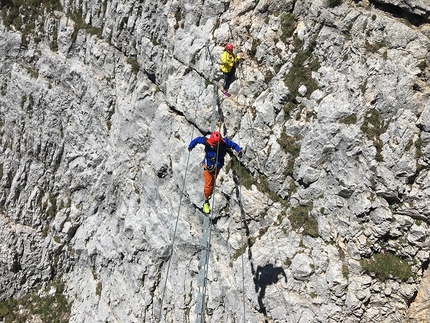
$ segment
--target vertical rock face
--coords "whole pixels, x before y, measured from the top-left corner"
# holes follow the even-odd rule
[[[66,284],[65,293],[72,304],[69,322],[196,322],[202,262],[203,203],[202,146],[187,152],[188,141],[216,129],[245,149],[239,165],[234,154],[228,154],[213,197],[210,249],[206,282],[204,321],[208,322],[424,322],[428,321],[430,195],[430,132],[428,6],[421,1],[389,2],[420,17],[411,23],[376,3],[346,2],[333,8],[323,1],[134,1],[92,1],[64,2],[53,8],[43,2],[43,14],[32,16],[22,6],[17,17],[12,3],[3,5],[0,29],[0,237],[0,300],[23,297],[45,283],[60,278]],[[222,81],[218,59],[227,41],[247,57],[237,68],[229,99],[218,94]]]
[[[411,304],[410,308],[409,317],[411,318],[410,322],[425,322],[430,319],[429,306],[428,308],[429,302],[429,287],[430,285],[428,272],[426,272],[424,277],[421,281],[416,298],[415,302]]]

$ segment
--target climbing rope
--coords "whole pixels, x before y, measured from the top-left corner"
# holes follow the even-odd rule
[[[242,207],[241,196],[241,191],[240,180],[239,182],[239,199],[241,207],[241,219],[243,223],[243,225],[242,229],[244,229],[246,234],[249,234],[249,230],[247,233],[247,229],[245,215]],[[283,303],[287,309],[288,305],[287,301],[284,296],[284,295],[277,285],[278,284],[274,284],[276,289],[277,289],[278,295],[282,296]],[[274,235],[276,241],[275,245],[278,258],[278,259],[282,259],[279,246],[279,242],[276,234]],[[253,144],[254,148],[257,150],[255,147],[255,143],[253,123],[249,119],[249,123],[251,131],[251,137]],[[262,170],[261,169],[261,165],[260,161],[259,156],[260,155],[256,154],[257,158],[257,163],[258,169]],[[253,275],[258,274],[253,267],[253,265],[251,262],[251,268]],[[242,76],[242,78],[244,77],[242,67],[240,66],[238,70]],[[249,250],[249,255],[252,255],[251,254],[250,248]],[[248,248],[252,247],[248,243]],[[240,171],[241,164],[239,164],[239,169]],[[258,279],[258,276],[253,278]],[[248,120],[249,118],[249,113],[248,115]],[[242,255],[242,260],[243,258],[243,253]]]
[[[209,218],[210,221],[209,226],[208,239],[206,245],[207,249],[206,252],[202,253],[205,258],[204,261],[203,271],[204,271],[202,286],[202,291],[199,295],[201,298],[197,305],[198,312],[197,323],[203,323],[204,319],[205,304],[205,300],[207,288],[207,284],[206,283],[208,274],[211,242],[212,228],[211,222],[212,223],[212,212]],[[212,118],[211,129],[215,131],[215,122],[217,114],[216,111],[216,107],[218,107],[217,101],[217,97],[216,86],[214,86],[214,98],[213,103]],[[242,279],[243,301],[244,321],[245,323],[245,298],[244,267],[244,263],[242,258]],[[214,210],[215,206],[215,195],[217,187],[216,182],[217,177],[215,177],[213,196],[211,210]],[[213,64],[212,56],[208,44],[206,53],[209,58]],[[218,162],[219,148],[219,144],[217,147],[216,159],[216,163]],[[242,237],[243,240],[243,234]]]
[[[244,246],[245,244],[244,238],[243,231],[246,227],[245,228],[246,222],[245,213],[243,208],[242,201],[241,185],[240,176],[238,176],[238,200],[240,209],[241,227],[241,246]],[[245,267],[244,254],[243,252],[241,256],[242,274],[242,292],[243,314],[243,322],[246,323],[246,310],[245,289]],[[241,164],[239,161],[239,174],[241,174]],[[250,248],[249,244],[247,247]],[[240,144],[240,139],[239,141],[239,146]],[[246,230],[245,233],[246,235]]]
[[[246,220],[242,202],[242,193],[240,176],[238,176],[238,200],[240,209],[241,237],[241,246],[244,246],[246,242],[244,240],[244,235],[243,231],[245,230],[245,235],[247,234],[246,229]],[[243,315],[243,322],[246,323],[246,310],[245,287],[245,269],[244,252],[241,256],[242,278],[242,293]],[[243,83],[243,71],[242,73],[242,78],[239,78],[239,82],[242,89]],[[242,174],[241,169],[242,165],[239,161],[239,175]],[[240,147],[240,135],[238,141]],[[249,244],[247,247],[250,248]]]
[[[246,321],[246,303],[245,294],[246,296],[245,289],[245,266],[244,255],[243,253],[241,258],[242,276],[242,293],[243,315],[243,322],[245,323]],[[246,229],[246,223],[245,216],[242,204],[241,195],[241,186],[240,181],[239,179],[238,188],[238,196],[241,215],[241,222],[244,224],[241,224],[241,232],[245,229]],[[208,45],[207,48],[207,54],[208,54],[210,58],[212,63],[213,63],[212,55],[211,54]],[[242,232],[241,235],[241,243],[242,247],[245,243],[244,239],[244,235]],[[216,88],[218,88],[218,86],[214,84],[214,97],[216,93]],[[239,163],[239,173],[241,173],[240,168],[242,167],[240,161]],[[237,101],[233,100],[231,100],[237,104],[235,105],[240,105]],[[242,77],[240,81],[242,83],[243,81],[243,74],[242,72]],[[240,137],[238,140],[238,144],[240,147]],[[245,230],[245,234],[248,234],[246,232]]]
[[[248,113],[248,118],[251,131],[251,139],[255,150],[257,150],[255,143],[255,131],[253,126],[253,122],[250,119],[250,117]],[[288,306],[288,303],[284,295],[277,284],[274,284],[277,291],[278,295],[281,295],[285,308],[289,307]],[[275,247],[277,252],[278,259],[282,259],[277,235],[275,235],[276,245]],[[256,154],[257,158],[257,166],[261,171],[261,164],[260,159],[258,154]],[[244,217],[244,213],[241,207],[241,211],[242,221],[246,226],[246,220]],[[239,75],[239,71],[242,75],[242,79],[244,77],[242,68],[241,67],[237,70]],[[251,265],[251,269],[254,275],[258,274],[253,267],[252,263]],[[258,277],[254,277],[254,279],[258,279]],[[249,249],[250,248],[252,247],[248,245]],[[251,254],[250,250],[248,254]],[[240,163],[239,165],[239,170],[240,168]],[[241,193],[240,196],[241,198]],[[243,254],[242,257],[243,259]],[[286,275],[285,278],[286,280]]]
[[[199,293],[200,303],[197,301],[196,313],[198,316],[196,322],[203,323],[206,304],[207,281],[209,265],[212,231],[213,211],[215,208],[215,194],[217,190],[216,179],[215,178],[211,204],[211,213],[207,217],[209,220],[207,241],[205,243],[206,252],[202,253],[204,264],[202,269],[204,274],[201,289],[203,290]],[[163,309],[163,304],[174,248],[181,206],[184,193],[189,163],[190,153],[187,158],[185,175],[180,198],[178,213],[176,218],[174,231],[167,269],[166,278],[164,284],[160,307],[159,322],[160,322]],[[251,246],[249,242],[249,230],[246,221],[246,215],[242,204],[241,169],[243,166],[239,161],[238,190],[238,202],[240,207],[241,229],[241,246],[247,244],[248,254],[251,255]],[[216,120],[219,115],[217,109],[219,102],[217,89],[221,87],[214,82],[214,75],[208,82],[214,86],[211,125],[211,129],[215,131],[216,125]],[[242,253],[241,259],[242,271],[242,293],[243,315],[243,322],[246,322],[246,303],[245,280],[245,253]],[[255,130],[250,115],[248,114],[248,120],[250,127],[250,131],[252,144],[255,148]],[[206,45],[206,56],[214,66],[214,62],[208,41]],[[240,63],[237,68],[242,88],[244,79],[244,72]],[[257,167],[261,170],[261,162],[258,154],[256,154],[257,160]],[[246,107],[244,105],[231,98],[228,98],[238,106]],[[189,67],[193,70],[207,81],[203,74],[192,67]],[[279,243],[275,235],[278,256],[280,256]],[[254,275],[255,273],[252,262],[252,256],[249,256],[251,261],[251,270]],[[219,144],[217,147],[216,162],[218,162]],[[286,303],[286,300],[282,293],[284,303]],[[193,139],[194,128],[191,136]],[[240,139],[238,143],[240,147]],[[196,114],[197,106],[194,115]]]
[[[167,280],[169,276],[171,261],[173,255],[179,219],[180,211],[182,205],[182,201],[184,193],[188,169],[189,163],[190,151],[187,158],[185,173],[182,187],[178,211],[176,218],[174,232],[172,242],[170,248],[169,260],[167,266],[166,273],[166,277],[164,282],[163,291],[160,303],[160,309],[158,317],[158,322],[161,322],[163,307],[164,300],[167,287]],[[201,294],[201,304],[199,313],[200,317],[200,321],[203,323],[205,305],[206,285],[209,261],[211,236],[212,232],[212,227],[209,222],[209,233],[208,240],[206,245],[207,251],[205,254],[204,265],[203,290]],[[212,116],[211,129],[215,129],[215,123],[217,112],[216,114],[215,106],[217,106],[217,94],[216,90],[217,86],[213,84],[215,86],[214,91],[213,110]],[[214,190],[212,194],[213,198],[215,196],[216,188],[216,177],[215,179],[214,186]],[[219,144],[217,147],[216,159],[216,163],[218,162]],[[212,200],[212,211],[215,206],[215,197]],[[191,141],[194,136],[194,127],[191,136]],[[212,58],[209,51],[208,51],[211,62],[213,62]],[[193,115],[196,116],[197,104]],[[192,68],[197,74],[201,74],[193,68]],[[209,218],[210,222],[212,222],[212,218],[210,215]]]
[[[209,220],[208,227],[209,231],[208,234],[208,238],[204,246],[207,249],[201,254],[204,258],[204,264],[202,268],[203,272],[202,286],[202,292],[198,296],[200,297],[200,301],[197,302],[196,310],[197,318],[196,323],[204,323],[205,302],[207,286],[206,281],[207,283],[207,278],[208,274],[210,253],[211,244],[212,226],[212,212],[215,206],[215,195],[217,186],[216,185],[217,177],[219,173],[216,166],[214,170],[215,174],[214,183],[214,188],[212,194],[212,199],[211,212],[207,215]],[[215,161],[215,165],[218,163],[219,149],[220,145],[218,141],[216,156]]]
[[[171,261],[173,254],[176,237],[180,213],[186,182],[188,170],[190,155],[191,152],[189,150],[187,157],[184,179],[183,182],[180,197],[178,210],[176,218],[175,223],[174,231],[172,241],[170,247],[170,251],[169,258],[166,271],[166,275],[163,288],[163,291],[160,303],[160,309],[158,318],[158,322],[161,322],[161,319],[163,307],[163,303],[165,295],[167,283],[167,280],[169,276],[170,267],[171,265]],[[191,141],[194,136],[194,126],[191,133]],[[197,112],[197,104],[193,115],[196,116]]]
[[[168,279],[173,255],[177,232],[179,217],[183,199],[189,165],[190,153],[189,151],[187,158],[184,178],[182,186],[178,210],[176,218],[173,236],[170,248],[169,260],[168,261],[162,295],[160,302],[160,309],[158,317],[158,322],[161,322],[164,300],[166,292]],[[204,265],[203,267],[204,271],[202,287],[202,293],[200,293],[201,301],[199,310],[197,314],[200,316],[196,321],[203,323],[204,319],[205,305],[205,300],[207,288],[207,284],[206,283],[208,274],[210,253],[212,229],[212,223],[213,217],[209,214],[209,226],[208,239],[206,245],[206,251],[204,254]],[[213,81],[210,83],[214,85],[213,104],[211,126],[211,130],[216,128],[215,124],[217,116],[216,106],[217,108],[217,89],[218,87]],[[242,278],[243,300],[244,321],[245,323],[245,282],[244,265],[243,254],[242,256]],[[216,181],[218,173],[214,181],[214,189],[212,195],[212,201],[211,210],[214,210],[215,206]],[[207,51],[206,53],[209,57],[213,65],[212,55],[207,43],[206,45]],[[241,198],[240,187],[239,189],[239,202],[243,213]],[[217,147],[216,159],[216,163],[218,162],[219,144]],[[194,127],[191,136],[191,141],[194,136]],[[194,116],[196,115],[197,105],[195,106]],[[193,68],[198,74],[202,74],[196,70]],[[243,243],[243,235],[241,235],[242,241]]]
[[[251,131],[250,130],[251,136],[250,140],[252,143],[253,148],[254,146],[255,151],[259,151],[258,150],[256,146],[254,133],[255,131],[254,129],[252,119],[251,121],[249,113],[247,113],[248,119],[248,123],[250,127]],[[241,82],[244,80],[244,74],[243,69],[241,64],[239,64],[238,73],[238,74],[242,74],[240,78]],[[260,155],[256,153],[257,165],[258,169],[261,170],[261,164],[259,156]],[[241,88],[243,85],[242,83],[242,85]]]

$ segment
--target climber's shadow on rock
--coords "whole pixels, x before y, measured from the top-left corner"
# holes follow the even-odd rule
[[[287,283],[287,278],[284,269],[281,267],[276,267],[272,264],[268,264],[263,267],[259,266],[258,265],[253,278],[255,286],[255,291],[258,295],[259,312],[266,315],[266,309],[263,303],[263,299],[265,296],[266,289],[268,285],[276,284],[280,279],[282,275]]]
[[[285,272],[282,267],[276,267],[272,264],[268,264],[264,266],[257,266],[256,270],[253,262],[252,249],[252,245],[253,243],[250,234],[249,228],[246,220],[246,216],[242,205],[239,186],[239,179],[237,175],[234,171],[233,179],[235,183],[236,198],[240,201],[241,221],[242,229],[244,229],[247,238],[248,246],[248,259],[250,263],[251,267],[251,272],[253,276],[253,280],[255,287],[255,291],[258,295],[259,312],[267,315],[266,309],[263,303],[267,286],[275,284],[281,279],[282,275],[287,283],[287,277]]]

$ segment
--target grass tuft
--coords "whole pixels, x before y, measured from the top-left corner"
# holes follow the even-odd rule
[[[137,74],[139,72],[140,68],[139,64],[136,58],[133,58],[131,57],[127,59],[127,63],[131,65],[132,72],[135,74]]]
[[[404,281],[413,276],[412,270],[410,265],[404,260],[400,258],[389,252],[374,254],[371,259],[363,259],[359,262],[364,271],[369,272],[376,274],[376,277],[382,281],[384,281],[392,277],[397,278]]]
[[[293,157],[294,159],[298,157],[300,152],[300,146],[297,142],[301,139],[297,136],[290,136],[283,132],[280,137],[277,141],[278,143],[285,152]]]
[[[290,222],[293,229],[297,231],[301,228],[303,229],[303,234],[305,234],[315,238],[319,236],[318,231],[318,224],[316,219],[309,214],[313,207],[312,203],[305,206],[300,205],[296,208],[292,208],[289,217]]]
[[[375,109],[371,109],[366,115],[363,123],[360,128],[362,132],[366,135],[369,140],[372,140],[377,151],[375,158],[378,162],[383,162],[382,152],[383,144],[379,136],[386,131],[387,127],[383,125],[382,119],[379,112]]]
[[[345,124],[349,125],[352,124],[356,124],[357,122],[357,116],[356,114],[352,114],[350,115],[349,115],[339,120],[339,122]]]
[[[291,37],[292,37],[297,26],[298,18],[294,13],[286,13],[281,16],[281,34],[280,38],[283,43],[287,43],[287,40]]]
[[[316,45],[316,40],[314,39],[310,42],[308,48],[303,49],[303,43],[298,37],[294,37],[294,43],[297,53],[294,58],[292,66],[288,74],[283,78],[290,92],[290,96],[294,98],[298,96],[298,88],[302,85],[306,86],[307,90],[307,98],[314,91],[318,88],[318,84],[316,82],[312,77],[312,72],[316,71],[320,68],[320,64],[317,60],[312,58],[312,54],[314,49]]]

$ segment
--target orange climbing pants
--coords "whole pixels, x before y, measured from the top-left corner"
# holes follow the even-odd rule
[[[215,181],[217,176],[219,172],[219,170],[215,168],[211,170],[209,170],[205,165],[204,168],[204,172],[203,170],[204,176],[204,192],[205,200],[207,200],[209,196],[211,196],[213,193],[215,185]]]

